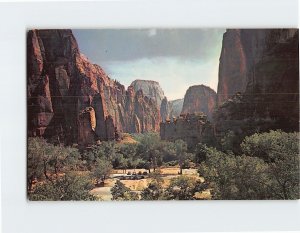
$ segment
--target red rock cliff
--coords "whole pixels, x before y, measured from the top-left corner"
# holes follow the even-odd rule
[[[38,135],[49,137],[58,135],[68,143],[78,142],[79,134],[83,135],[92,130],[87,128],[87,132],[82,131],[82,125],[90,125],[88,124],[82,124],[80,115],[82,111],[88,107],[92,107],[95,112],[96,125],[94,130],[96,139],[105,140],[111,139],[115,132],[111,132],[115,127],[121,131],[136,132],[156,130],[160,120],[157,116],[159,112],[154,103],[148,100],[139,101],[135,94],[131,97],[131,90],[126,91],[124,86],[118,82],[109,78],[101,67],[90,62],[84,55],[80,53],[76,40],[71,30],[30,30],[27,35],[27,82],[28,100],[28,134],[33,136]],[[140,122],[142,129],[137,128],[131,130],[136,122]],[[141,104],[144,111],[129,107]],[[134,112],[127,112],[128,108]]]
[[[238,134],[243,132],[247,134],[259,131],[266,131],[270,129],[282,129],[288,131],[299,130],[298,122],[299,120],[299,38],[298,29],[259,29],[255,30],[247,29],[239,30],[227,30],[223,38],[223,46],[220,59],[218,93],[218,100],[219,108],[216,115],[216,129],[220,132],[231,130]],[[236,92],[240,92],[231,98]]]
[[[212,119],[212,114],[216,104],[216,92],[209,87],[208,87],[204,85],[196,85],[188,88],[185,95],[182,109],[182,113],[184,114],[189,113],[193,113],[202,112],[207,115],[208,119]]]
[[[273,70],[273,75],[277,73],[278,74],[274,76],[272,78],[269,71],[267,82],[264,77],[259,77],[258,68],[258,64],[267,63],[267,59],[275,65],[275,58],[279,62],[279,57],[272,50],[276,47],[286,44],[298,33],[298,29],[228,29],[223,36],[222,49],[220,57],[219,72],[219,78],[217,96],[219,105],[238,92],[244,93],[253,81],[263,83],[271,82],[271,79],[277,80],[276,76],[283,76],[277,72],[276,67]],[[289,48],[289,51],[282,51],[283,55],[281,59],[287,59],[281,63],[284,65],[290,59],[295,60],[294,56],[291,57],[291,52]],[[270,66],[268,70],[273,69]],[[284,70],[288,70],[287,66]]]

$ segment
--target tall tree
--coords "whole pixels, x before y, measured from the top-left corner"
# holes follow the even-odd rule
[[[112,167],[111,162],[106,160],[107,159],[97,159],[94,170],[92,174],[96,179],[96,181],[97,185],[105,181],[105,180],[109,175],[112,169]]]
[[[33,192],[30,192],[28,196],[29,200],[38,201],[44,200],[48,201],[69,200],[95,200],[94,196],[90,194],[90,190],[91,190],[93,186],[89,178],[81,175],[80,176],[73,173],[67,173],[67,174],[54,180],[38,184],[35,188]]]
[[[184,141],[180,139],[181,140],[177,140],[175,141],[176,157],[177,157],[180,169],[180,172],[178,173],[182,174],[184,161],[186,160],[187,156],[187,145],[185,141],[184,143]]]
[[[146,133],[140,140],[138,145],[137,152],[141,157],[148,161],[150,165],[148,171],[149,169],[149,174],[151,171],[151,167],[153,167],[154,172],[161,161],[161,154],[162,146],[161,141],[157,133]]]

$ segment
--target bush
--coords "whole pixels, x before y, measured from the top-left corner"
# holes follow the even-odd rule
[[[176,160],[172,161],[170,161],[165,163],[167,167],[168,166],[174,166],[178,165],[178,161]]]
[[[113,195],[112,200],[137,200],[139,199],[138,194],[135,193],[130,191],[130,189],[125,186],[121,181],[117,180],[115,185],[112,187],[111,191],[112,197]]]
[[[40,179],[44,176],[45,179],[50,180],[52,175],[57,175],[61,172],[65,172],[74,170],[78,168],[80,164],[80,155],[77,149],[75,148],[60,146],[54,146],[53,144],[47,143],[46,139],[35,137],[37,138],[28,138],[27,168],[28,190],[31,190],[33,181],[36,179]]]
[[[163,192],[162,185],[159,183],[155,181],[151,181],[153,182],[150,182],[147,188],[143,189],[143,191],[141,193],[141,199],[144,200],[158,200],[163,199]]]
[[[29,192],[28,195],[29,200],[36,201],[55,201],[78,200],[97,200],[94,196],[89,193],[93,186],[92,182],[87,177],[79,176],[71,173],[52,181],[46,181],[45,183],[39,184],[35,187],[33,192]]]
[[[196,192],[199,192],[204,190],[205,186],[201,185],[201,182],[192,177],[181,175],[181,176],[171,179],[170,184],[166,190],[165,191],[164,195],[164,199],[169,200],[193,200],[196,198],[194,197]]]
[[[262,158],[267,163],[268,167],[267,173],[272,189],[270,189],[276,199],[299,199],[299,133],[286,133],[278,130],[276,131],[271,131],[268,133],[255,134],[249,137],[246,137],[244,141],[241,145],[242,151],[249,156]]]
[[[205,180],[209,182],[212,189],[213,199],[299,199],[299,156],[298,133],[285,133],[281,131],[272,131],[268,133],[256,134],[246,138],[241,145],[242,151],[247,155],[236,156],[218,151],[216,149],[210,148],[207,150],[206,161],[201,164],[199,170],[199,174],[205,178]]]
[[[205,180],[209,182],[212,189],[211,191],[213,199],[219,199],[223,200],[232,199],[269,199],[270,197],[265,185],[263,184],[268,182],[267,181],[265,173],[267,168],[266,164],[261,159],[248,157],[246,156],[236,157],[233,155],[228,155],[219,152],[208,155],[206,161],[200,165],[199,172],[200,176],[203,176]]]

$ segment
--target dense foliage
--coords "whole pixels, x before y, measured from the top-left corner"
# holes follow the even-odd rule
[[[29,138],[28,141],[27,166],[27,172],[28,190],[32,189],[33,182],[37,179],[44,178],[51,181],[53,175],[57,176],[61,172],[66,171],[77,170],[79,165],[79,160],[80,154],[76,148],[60,146],[56,146],[52,144],[48,143],[44,139],[36,137],[37,138]]]
[[[186,143],[181,139],[174,142],[161,141],[157,133],[149,133],[134,136],[137,143],[125,144],[113,142],[103,142],[81,152],[74,147],[67,147],[60,145],[54,145],[41,138],[29,138],[28,143],[27,177],[28,181],[28,192],[30,200],[93,200],[93,196],[88,193],[97,185],[103,184],[110,175],[113,169],[121,169],[125,174],[127,169],[143,168],[149,171],[147,177],[150,181],[147,187],[139,193],[133,192],[118,179],[111,191],[114,200],[172,200],[177,199],[182,200],[197,199],[197,193],[209,189],[213,199],[299,199],[299,133],[286,133],[278,130],[265,133],[256,133],[251,136],[245,137],[237,150],[235,150],[236,144],[235,136],[232,132],[228,132],[225,137],[220,140],[221,148],[217,149],[206,144],[200,143],[195,146],[193,150],[189,150]],[[165,183],[160,172],[160,166],[179,166],[178,176]],[[192,166],[198,168],[199,178],[182,175],[184,169]]]
[[[96,200],[96,198],[88,192],[92,189],[93,185],[88,177],[75,175],[76,174],[67,174],[63,176],[51,181],[47,181],[44,183],[39,184],[35,187],[34,191],[29,193],[29,200],[37,201],[41,201],[43,200],[48,201],[52,201],[83,200]]]
[[[111,192],[112,196],[112,200],[118,200],[116,201],[125,200],[138,200],[139,198],[137,193],[130,191],[130,189],[123,184],[123,183],[118,180],[117,180],[115,185],[112,187]]]
[[[299,199],[299,137],[297,133],[287,133],[280,131],[271,131],[268,133],[255,134],[245,138],[241,146],[243,155],[235,155],[231,153],[220,152],[213,148],[208,148],[206,156],[206,161],[202,163],[199,169],[199,174],[205,178],[209,182],[213,192],[213,199]]]

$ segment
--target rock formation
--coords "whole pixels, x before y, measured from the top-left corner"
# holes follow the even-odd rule
[[[78,145],[89,146],[95,143],[96,137],[95,131],[96,123],[95,112],[93,108],[91,107],[87,107],[87,108],[79,112],[78,127]]]
[[[220,57],[219,72],[219,76],[217,96],[219,105],[238,92],[243,93],[254,85],[265,85],[274,81],[279,82],[285,77],[291,76],[283,72],[290,70],[298,58],[296,58],[295,53],[297,43],[292,41],[298,38],[298,29],[228,29],[223,36],[222,49]],[[289,64],[288,67],[283,67],[291,60],[293,64]],[[281,58],[278,50],[284,55]],[[275,67],[278,63],[279,67]],[[291,77],[287,80],[294,78]],[[262,74],[262,77],[258,77]]]
[[[141,90],[145,96],[152,100],[157,106],[157,107],[160,111],[161,121],[166,121],[164,120],[169,119],[170,110],[169,103],[167,99],[167,97],[165,97],[164,93],[158,82],[150,80],[134,80],[131,84],[131,85],[136,93],[140,90]]]
[[[160,114],[158,109],[156,105],[153,100],[144,95],[142,90],[135,92],[132,86],[129,86],[128,89],[127,99],[125,107],[125,111],[128,117],[125,120],[125,132],[136,133],[143,133],[149,131],[159,131]]]
[[[236,135],[249,134],[259,131],[266,131],[272,129],[281,129],[287,131],[299,131],[299,50],[299,38],[298,29],[242,29],[240,30],[227,30],[223,37],[223,45],[220,59],[218,93],[218,103],[219,107],[215,117],[216,123],[215,127],[217,135],[221,135],[225,132],[229,130],[233,131]]]
[[[162,100],[160,108],[160,112],[162,121],[165,121],[169,119],[170,117],[170,110],[169,103],[166,97]]]
[[[183,105],[184,99],[175,99],[177,100],[173,100],[168,102],[169,104],[169,115],[172,120],[173,117],[177,117],[181,115],[179,114],[181,114]]]
[[[131,84],[132,88],[133,87],[136,92],[140,90],[142,90],[145,96],[152,99],[157,105],[157,106],[160,110],[162,100],[165,98],[164,93],[158,82],[150,80],[134,80]]]
[[[160,121],[159,112],[154,102],[147,98],[140,92],[137,96],[118,82],[109,78],[101,67],[90,62],[84,55],[80,53],[76,40],[71,30],[30,30],[27,35],[27,73],[28,117],[28,135],[33,136],[37,135],[47,137],[59,136],[66,144],[73,143],[89,144],[92,139],[92,131],[95,132],[95,140],[112,140],[117,135],[116,131],[139,132],[158,130],[158,126]],[[88,123],[87,119],[91,118],[91,111],[86,111],[87,107],[93,109],[95,122],[94,126]],[[83,135],[89,135],[85,141]]]
[[[184,140],[188,145],[189,149],[193,147],[198,143],[202,142],[203,143],[211,143],[213,139],[213,128],[211,124],[207,119],[206,115],[201,113],[197,114],[181,114],[179,118],[174,118],[173,121],[168,121],[160,123],[160,136],[162,140],[174,141],[180,139]]]
[[[185,95],[182,110],[182,114],[191,113],[203,112],[208,118],[210,121],[212,118],[212,114],[216,104],[216,92],[209,87],[208,87],[204,85],[196,85],[188,88]]]
[[[213,135],[219,139],[225,136],[229,131],[233,132],[235,138],[233,142],[237,147],[245,136],[258,132],[267,131],[273,129],[281,129],[285,131],[299,131],[299,36],[298,29],[245,29],[237,30],[231,29],[226,31],[223,37],[223,42],[219,68],[219,78],[217,98],[217,109],[214,115],[214,120],[213,127],[209,127],[210,123],[199,119],[197,120],[182,116],[172,122],[161,123],[161,127],[160,131],[162,139],[170,140],[183,139],[190,144],[194,144],[198,142],[203,142],[205,134],[209,139],[209,135]],[[189,90],[184,101],[182,112],[191,112],[195,111],[194,105],[199,109],[200,104],[193,100],[200,100],[201,98],[193,95],[200,92]],[[204,126],[208,126],[204,134],[199,133]],[[200,110],[208,113],[210,108]],[[194,94],[188,94],[189,91]]]

